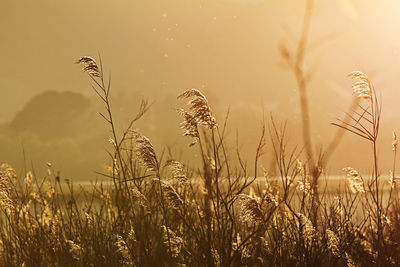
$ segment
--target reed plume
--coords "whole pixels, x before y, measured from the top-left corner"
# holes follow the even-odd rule
[[[310,219],[305,215],[301,213],[299,213],[298,216],[300,218],[298,227],[299,225],[300,232],[305,241],[308,246],[311,246],[317,232]]]
[[[184,119],[182,123],[181,124],[181,128],[183,131],[183,136],[187,136],[193,138],[192,144],[191,142],[189,146],[192,146],[198,143],[199,137],[198,124],[196,119],[191,113],[186,111],[182,109],[178,109],[178,113],[182,115]]]
[[[328,229],[326,230],[327,236],[327,242],[328,248],[332,253],[334,256],[339,257],[340,255],[339,244],[340,246],[339,240],[337,236],[332,230]]]
[[[170,251],[171,255],[173,258],[177,258],[181,256],[181,254],[183,246],[183,239],[179,236],[171,229],[164,225],[162,226],[163,236],[163,240],[165,245],[170,246]],[[169,237],[169,242],[168,240]]]
[[[263,221],[263,214],[260,208],[258,203],[255,198],[249,195],[245,194],[240,194],[237,196],[237,200],[239,205],[239,211],[240,215],[239,215],[242,221],[252,223],[259,223]]]
[[[169,206],[170,207],[174,209],[178,209],[182,206],[183,202],[181,198],[173,186],[169,183],[168,182],[157,179],[153,179],[153,182],[156,183],[160,183],[160,188],[162,191],[162,195],[166,202]]]
[[[116,238],[115,245],[117,249],[118,254],[122,257],[121,258],[120,262],[121,266],[128,267],[135,266],[135,264],[133,260],[129,251],[129,249],[125,241],[121,235],[116,235],[115,238]]]
[[[100,77],[100,72],[98,66],[96,62],[92,57],[88,56],[83,56],[78,60],[74,63],[83,65],[83,66],[82,70],[90,75],[94,77]]]
[[[166,164],[170,169],[172,173],[173,179],[175,179],[181,183],[186,183],[188,182],[185,173],[183,164],[181,162],[173,160],[169,160]]]
[[[15,204],[11,196],[10,191],[12,187],[13,183],[17,178],[16,172],[13,168],[6,164],[2,164],[0,167],[0,208],[1,208],[9,213],[10,212],[15,210]]]
[[[209,106],[207,98],[198,90],[193,88],[183,92],[178,98],[185,98],[189,100],[188,102],[189,108],[190,113],[197,123],[204,126],[210,128],[208,129],[213,129],[217,126],[216,121],[213,115],[212,115],[210,106]]]
[[[361,98],[367,99],[371,99],[372,95],[371,90],[371,85],[368,76],[364,73],[360,71],[354,71],[349,74],[349,77],[353,78],[354,81],[352,85],[353,93],[356,97]]]
[[[365,193],[365,190],[363,180],[361,176],[359,175],[358,171],[350,167],[347,167],[342,170],[346,173],[346,174],[349,179],[348,178],[349,186],[349,187],[352,193],[356,194],[357,193]]]
[[[135,142],[135,146],[134,151],[139,161],[145,166],[148,171],[158,171],[159,168],[158,163],[154,149],[152,144],[149,139],[145,136],[137,132],[133,131],[132,132],[132,136]]]
[[[145,211],[149,212],[150,211],[149,206],[149,202],[147,198],[138,190],[134,188],[131,189],[133,199],[141,206],[143,207]]]

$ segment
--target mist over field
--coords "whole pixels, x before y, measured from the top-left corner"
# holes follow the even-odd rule
[[[110,133],[98,113],[103,108],[77,66],[73,64],[80,55],[101,55],[107,70],[112,73],[112,104],[116,112],[117,130],[121,131],[138,110],[142,98],[153,104],[144,118],[135,125],[151,139],[160,153],[168,147],[185,159],[192,160],[194,151],[187,147],[188,141],[181,136],[179,125],[181,119],[175,110],[183,103],[175,98],[186,89],[198,88],[206,94],[216,117],[222,122],[229,108],[228,133],[231,147],[235,148],[237,135],[240,149],[247,161],[253,160],[263,117],[269,118],[271,113],[279,121],[287,120],[291,145],[302,143],[299,98],[294,75],[284,65],[279,50],[282,43],[295,50],[304,8],[302,1],[225,0],[215,1],[121,1],[112,5],[107,1],[65,1],[57,3],[50,1],[5,1],[0,2],[0,27],[3,34],[0,44],[0,86],[2,94],[0,101],[0,159],[20,169],[25,165],[27,169],[45,170],[45,163],[50,162],[65,176],[74,180],[96,178],[94,171],[102,171],[104,165],[109,163],[107,152]],[[351,83],[346,75],[353,70],[366,71],[382,96],[383,110],[380,138],[381,171],[387,173],[391,165],[391,132],[398,129],[399,117],[398,100],[400,96],[397,79],[400,59],[399,49],[400,43],[397,12],[400,8],[398,1],[386,0],[370,6],[371,0],[316,1],[311,24],[305,66],[313,76],[308,91],[314,148],[324,150],[336,130],[330,123],[343,116],[351,102]],[[353,135],[346,134],[327,167],[327,174],[340,174],[342,168],[351,165],[366,173],[371,173],[370,147]],[[270,165],[271,147],[267,147],[260,164],[266,167]]]

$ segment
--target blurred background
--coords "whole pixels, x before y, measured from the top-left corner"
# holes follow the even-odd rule
[[[95,171],[103,171],[103,166],[110,163],[106,152],[112,148],[107,140],[110,135],[107,126],[98,113],[103,107],[92,90],[87,76],[74,63],[80,56],[87,55],[95,57],[100,53],[106,70],[112,73],[112,103],[120,132],[137,112],[141,99],[147,99],[153,106],[135,127],[152,140],[158,153],[169,148],[175,156],[185,162],[195,160],[198,150],[188,147],[189,141],[182,136],[179,126],[181,119],[175,110],[184,103],[175,97],[185,90],[194,87],[205,93],[220,124],[230,108],[227,133],[232,150],[236,147],[235,140],[237,135],[240,150],[249,162],[253,160],[263,118],[271,115],[279,121],[288,121],[289,144],[293,146],[302,144],[299,96],[294,74],[284,65],[278,48],[284,42],[291,52],[295,49],[299,38],[306,1],[292,0],[201,0],[185,1],[173,0],[121,1],[89,0],[52,1],[48,0],[23,1],[1,0],[0,5],[0,28],[1,32],[0,53],[0,161],[9,163],[22,172],[32,169],[44,173],[47,161],[66,178],[77,180],[87,180],[99,178]],[[361,70],[368,74],[381,95],[383,106],[379,153],[382,173],[388,173],[392,163],[391,131],[400,129],[399,86],[400,52],[400,2],[395,0],[315,0],[304,67],[313,75],[308,90],[311,118],[312,136],[316,150],[326,147],[336,130],[330,123],[343,116],[352,100],[351,82],[346,74],[354,70]],[[370,144],[347,133],[326,168],[327,175],[341,174],[342,167],[351,166],[364,173],[372,173]],[[271,147],[268,143],[261,165],[270,167]]]

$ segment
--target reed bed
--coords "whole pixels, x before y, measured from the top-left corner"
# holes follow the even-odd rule
[[[178,96],[178,101],[187,103],[186,108],[178,110],[177,115],[182,116],[183,137],[191,140],[189,149],[199,151],[201,158],[201,167],[192,167],[155,150],[151,141],[144,134],[133,130],[135,123],[150,108],[146,101],[142,102],[138,114],[121,134],[116,131],[110,100],[111,86],[110,77],[105,77],[101,60],[83,56],[78,62],[91,81],[94,91],[105,106],[105,112],[100,113],[111,130],[110,144],[112,148],[109,154],[111,163],[104,175],[109,182],[78,186],[59,177],[49,163],[47,176],[42,178],[31,172],[24,177],[17,177],[15,169],[5,163],[0,166],[0,204],[2,214],[0,218],[0,266],[314,266],[398,266],[400,262],[400,204],[394,167],[390,179],[383,179],[378,171],[378,158],[374,158],[374,173],[369,177],[364,177],[350,167],[343,168],[346,182],[333,187],[330,178],[315,183],[315,171],[323,177],[323,168],[305,159],[301,150],[291,147],[287,140],[286,124],[277,122],[272,118],[261,130],[258,145],[255,149],[254,164],[245,164],[238,151],[227,150],[225,138],[226,122],[218,123],[205,95],[197,89],[188,89]],[[365,73],[355,72],[350,75],[356,80],[353,86],[355,97],[362,99],[351,123],[342,120],[333,124],[369,140],[376,152],[376,140],[379,128],[380,104],[372,85]],[[273,153],[278,173],[272,178],[264,168],[260,175],[260,156],[264,153]],[[394,164],[397,151],[397,135],[393,136]]]

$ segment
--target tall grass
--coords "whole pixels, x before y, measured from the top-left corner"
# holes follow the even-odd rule
[[[109,77],[105,77],[102,64],[90,57],[82,57],[79,61],[92,83],[94,91],[105,106],[105,113],[100,113],[110,128],[110,165],[104,175],[110,182],[94,183],[90,186],[76,186],[58,176],[49,163],[47,176],[40,178],[33,172],[28,172],[25,177],[17,177],[15,169],[5,164],[0,166],[0,201],[2,214],[0,218],[0,266],[370,266],[374,265],[396,266],[400,265],[400,208],[394,167],[390,185],[379,174],[376,153],[376,140],[379,128],[380,106],[371,82],[353,85],[362,87],[357,93],[370,93],[365,106],[360,106],[351,124],[344,120],[335,124],[370,141],[373,145],[374,159],[374,173],[370,179],[365,179],[353,168],[345,168],[349,185],[335,190],[320,185],[319,192],[315,191],[313,169],[308,163],[309,157],[302,158],[302,150],[288,142],[286,124],[271,118],[262,128],[255,154],[254,165],[243,162],[239,152],[227,149],[225,132],[226,122],[219,124],[214,115],[205,95],[197,89],[185,90],[177,99],[187,102],[186,108],[178,110],[183,119],[181,126],[184,138],[191,138],[190,150],[201,155],[201,167],[197,168],[185,165],[176,159],[157,152],[151,142],[144,134],[132,130],[136,122],[149,109],[147,103],[143,102],[138,113],[125,130],[118,134],[110,102],[111,82]],[[277,177],[270,177],[267,170],[263,170],[263,178],[258,175],[258,163],[267,144],[279,172]],[[366,78],[365,74],[353,72],[353,77]],[[397,152],[397,139],[393,140],[393,147]],[[315,207],[318,193],[318,208]],[[389,198],[384,197],[389,191]]]

